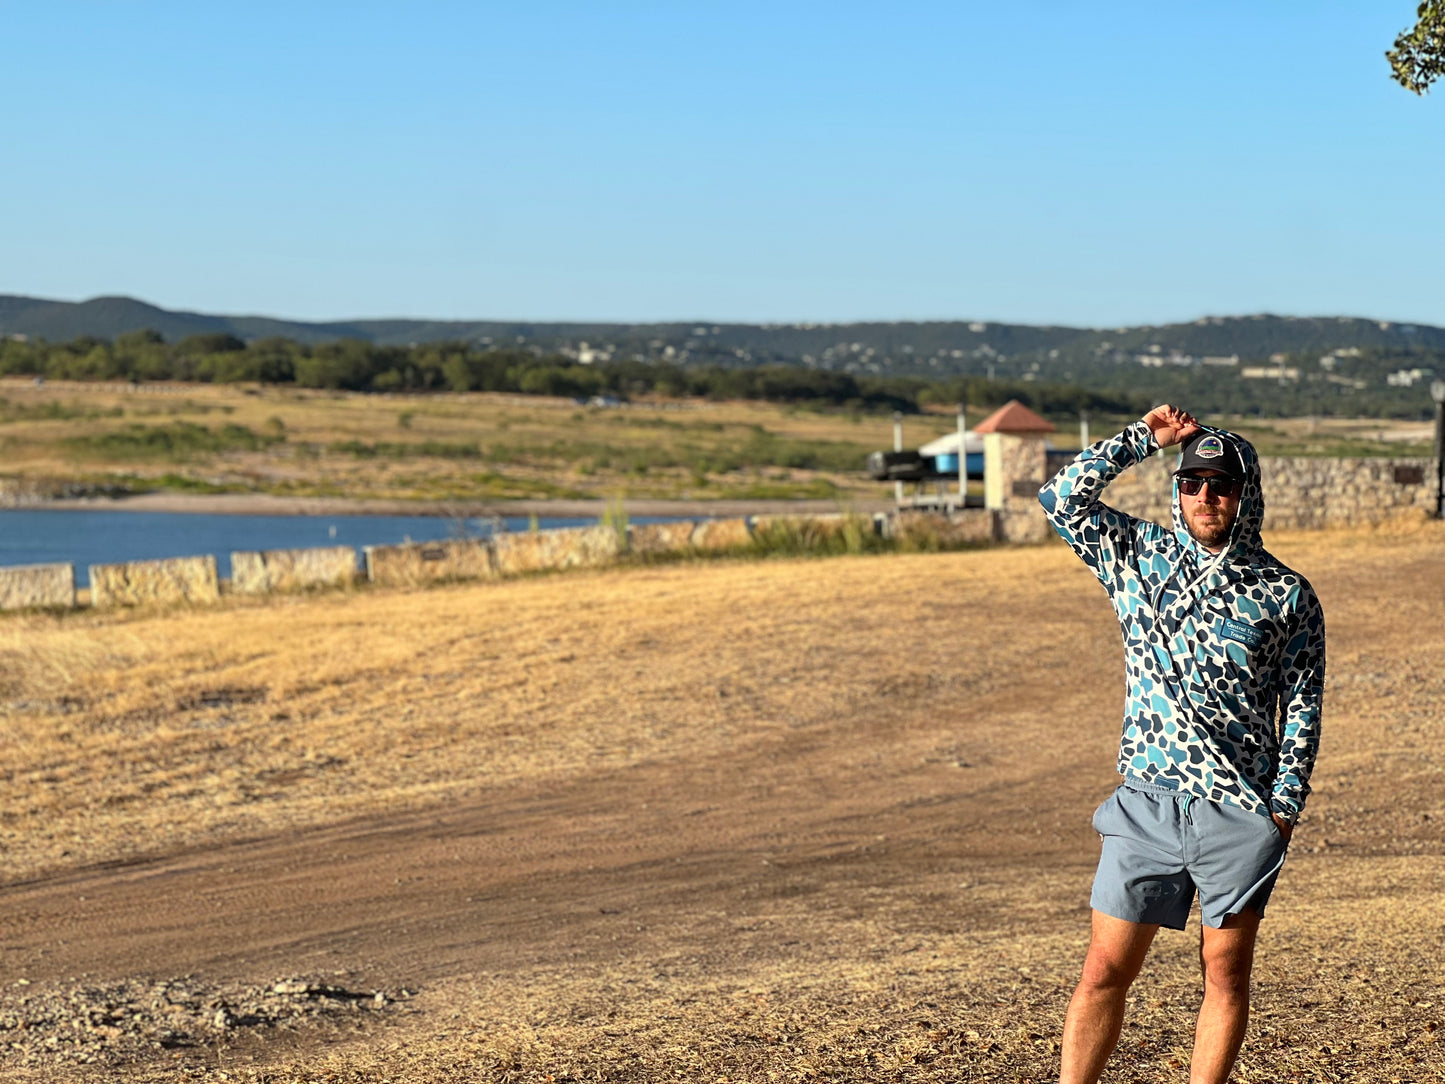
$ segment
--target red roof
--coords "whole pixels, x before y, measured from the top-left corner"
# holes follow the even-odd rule
[[[975,427],[973,431],[979,434],[993,433],[1032,434],[1050,433],[1056,431],[1055,426],[1016,400],[1011,400],[997,411]]]

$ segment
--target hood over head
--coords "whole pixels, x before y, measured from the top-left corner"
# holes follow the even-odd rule
[[[1224,442],[1224,453],[1219,459],[1230,467],[1222,467],[1211,461],[1208,466],[1234,474],[1234,456],[1243,471],[1243,485],[1235,521],[1225,548],[1218,558],[1219,565],[1255,553],[1262,548],[1261,531],[1264,515],[1264,503],[1258,454],[1251,443],[1241,436],[1224,430],[1205,426],[1203,433]],[[1202,559],[1214,560],[1193,538],[1183,520],[1178,483],[1175,476],[1172,491],[1172,519],[1175,535],[1187,551],[1197,552]],[[1190,466],[1204,467],[1206,463],[1190,459],[1187,453],[1198,446],[1198,438],[1191,438],[1184,446],[1177,469],[1186,469],[1186,460]]]

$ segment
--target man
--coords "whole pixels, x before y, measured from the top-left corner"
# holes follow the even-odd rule
[[[1039,498],[1053,526],[1107,589],[1124,633],[1128,687],[1119,762],[1123,783],[1094,815],[1103,846],[1092,895],[1092,936],[1081,979],[1068,1009],[1062,1047],[1061,1084],[1095,1084],[1120,1036],[1127,992],[1160,925],[1182,930],[1196,890],[1200,900],[1204,994],[1196,1029],[1190,1084],[1225,1084],[1242,1042],[1248,1017],[1249,982],[1257,929],[1306,797],[1318,745],[1324,674],[1324,627],[1321,607],[1309,583],[1263,550],[1259,533],[1264,510],[1257,455],[1248,442],[1234,434],[1203,427],[1188,414],[1165,404],[1113,437],[1085,450],[1042,489]],[[1099,498],[1109,481],[1153,452],[1183,443],[1174,483],[1172,531],[1105,506]]]

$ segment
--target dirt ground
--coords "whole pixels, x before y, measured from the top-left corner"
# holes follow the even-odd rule
[[[1088,816],[1110,789],[1122,691],[1122,649],[1103,591],[1061,545],[952,554],[681,565],[409,592],[363,591],[156,614],[31,616],[0,622],[3,886],[0,890],[0,1078],[21,1080],[498,1081],[1048,1081],[1057,1071],[1058,1031],[1086,941],[1088,888],[1097,851]],[[1326,606],[1330,649],[1326,736],[1311,801],[1261,936],[1254,1018],[1237,1081],[1445,1081],[1440,964],[1445,943],[1445,807],[1440,746],[1445,706],[1445,529],[1427,526],[1271,537],[1273,551],[1313,580]],[[1197,930],[1162,935],[1139,983],[1110,1081],[1184,1080],[1197,993]]]

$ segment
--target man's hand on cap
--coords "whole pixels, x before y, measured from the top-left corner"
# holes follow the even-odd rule
[[[1168,404],[1164,404],[1152,410],[1142,419],[1150,429],[1159,448],[1163,449],[1185,441],[1201,428],[1193,416]]]

